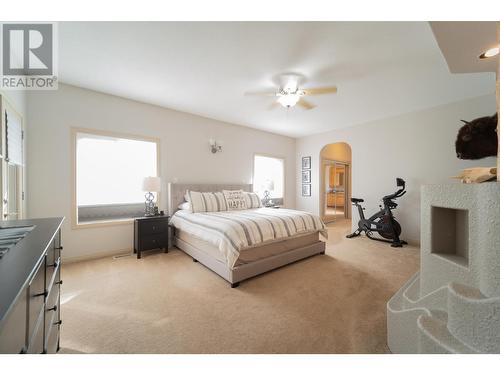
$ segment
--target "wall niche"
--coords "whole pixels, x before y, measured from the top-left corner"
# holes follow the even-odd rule
[[[462,266],[468,267],[469,251],[469,214],[468,210],[439,207],[432,206],[431,211],[431,253],[441,256]]]

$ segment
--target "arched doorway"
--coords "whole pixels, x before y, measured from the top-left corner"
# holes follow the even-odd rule
[[[351,187],[352,154],[350,145],[344,142],[338,142],[324,146],[320,153],[320,190],[319,192],[320,214],[325,223],[330,223],[340,221],[350,220],[351,216],[351,209],[350,200],[352,188]]]

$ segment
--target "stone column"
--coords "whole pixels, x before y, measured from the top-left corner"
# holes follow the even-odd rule
[[[500,56],[499,54],[497,58],[498,62],[497,72],[496,79],[496,91],[497,109],[497,113],[500,112]],[[498,122],[497,127],[498,145],[497,166],[497,181],[499,181],[500,183],[500,116]],[[497,40],[500,46],[500,22],[497,22]]]

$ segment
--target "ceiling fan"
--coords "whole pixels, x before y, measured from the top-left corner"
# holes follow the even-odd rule
[[[333,94],[337,92],[337,87],[333,86],[303,89],[299,87],[297,79],[289,79],[285,85],[281,86],[275,92],[246,92],[245,95],[250,96],[256,95],[257,96],[269,96],[276,97],[277,101],[272,104],[274,108],[278,103],[286,108],[290,108],[296,105],[298,105],[308,110],[316,107],[315,105],[304,99],[305,96],[309,96],[329,94]]]

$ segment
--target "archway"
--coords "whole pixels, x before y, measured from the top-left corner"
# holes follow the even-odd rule
[[[352,189],[352,154],[350,145],[344,142],[336,142],[324,146],[320,152],[320,175],[319,194],[320,214],[325,223],[350,220],[351,216],[351,209],[350,200]]]

